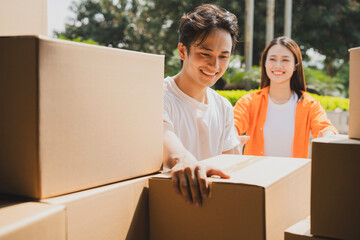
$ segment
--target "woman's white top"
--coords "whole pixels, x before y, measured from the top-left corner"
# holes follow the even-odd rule
[[[286,103],[282,104],[277,104],[272,101],[269,94],[267,113],[265,124],[263,129],[264,139],[264,155],[267,156],[288,157],[292,157],[293,151],[293,146],[296,108],[298,100],[298,95],[294,92],[292,96]]]

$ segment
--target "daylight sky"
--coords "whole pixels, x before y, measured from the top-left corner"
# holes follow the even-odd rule
[[[70,13],[69,6],[72,4],[70,3],[74,0],[47,0],[48,16],[48,34],[49,36],[53,36],[53,31],[55,30],[59,31],[64,30],[66,19],[67,19],[72,16],[71,11]]]

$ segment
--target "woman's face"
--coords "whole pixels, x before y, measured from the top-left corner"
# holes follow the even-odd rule
[[[279,44],[275,44],[269,49],[265,63],[266,73],[270,80],[270,84],[288,84],[290,87],[290,80],[293,74],[296,69],[295,64],[295,58],[292,52],[286,47]]]

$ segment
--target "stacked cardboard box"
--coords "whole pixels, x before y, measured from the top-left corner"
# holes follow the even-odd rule
[[[148,182],[150,176],[146,176],[91,189],[81,191],[52,198],[40,200],[40,202],[30,202],[24,203],[12,201],[0,201],[0,240],[29,239],[34,239],[74,240],[83,239],[92,240],[103,239],[116,240],[120,239],[137,240],[149,240]]]
[[[105,184],[156,172],[161,168],[162,158],[162,100],[163,56],[154,55],[53,39],[40,36],[22,36],[20,37],[0,37],[0,112],[3,117],[0,129],[0,183],[0,192],[21,195],[34,198],[47,198]]]
[[[285,240],[335,240],[333,239],[325,238],[313,236],[310,232],[310,217],[309,217],[305,219],[292,226],[285,231]]]
[[[317,239],[347,239],[351,240],[360,239],[360,231],[357,225],[360,221],[360,208],[358,204],[360,201],[360,194],[358,190],[360,186],[360,176],[358,172],[360,168],[360,135],[360,100],[358,92],[360,88],[359,80],[360,76],[360,48],[354,48],[349,50],[350,54],[350,100],[349,123],[349,136],[340,135],[317,139],[312,142],[312,171],[311,194],[311,225],[309,219],[302,221],[290,228],[285,233],[286,240]]]
[[[0,239],[60,239],[148,239],[148,176],[160,170],[162,162],[162,84],[164,64],[164,56],[135,52],[53,39],[37,34],[46,34],[46,0],[29,1],[25,0],[1,2],[0,15],[0,109],[2,120],[0,127],[0,195],[0,228]],[[5,201],[10,196],[19,196],[28,197],[17,202],[12,198]]]
[[[148,182],[149,175],[147,176],[91,189],[43,200],[40,202],[56,205],[65,206],[66,210],[66,218],[67,240],[76,240],[80,239],[93,240],[104,239],[115,240],[119,239],[138,240],[145,240],[149,239]]]
[[[349,121],[349,136],[340,135],[317,139],[312,142],[312,171],[311,194],[311,234],[318,236],[335,239],[340,239],[355,240],[360,239],[360,228],[357,226],[360,221],[360,193],[358,190],[360,187],[360,175],[359,173],[360,165],[360,98],[358,93],[360,90],[360,48],[354,48],[349,50],[350,54],[350,83],[349,94],[350,98]]]
[[[14,0],[10,1],[4,0],[0,0],[0,36],[23,35],[32,34],[36,34],[47,35],[47,0],[34,0],[30,1],[24,0]]]
[[[353,48],[349,50],[350,55],[349,60],[349,98],[350,102],[349,117],[349,138],[360,139],[360,96],[359,92],[360,88],[360,47],[356,47],[358,48]]]
[[[360,176],[359,172],[360,166],[360,140],[354,139],[349,139],[347,136],[340,135],[313,140],[312,161],[311,206],[311,233],[314,235],[332,238],[353,240],[360,239],[360,231],[358,224],[360,221],[360,194],[359,190],[360,186]]]
[[[22,203],[11,201],[0,200],[0,240],[14,240],[18,239],[35,240],[66,240],[66,229],[65,210],[64,206],[59,206],[37,203],[32,202]]]
[[[205,161],[232,174],[230,179],[212,179],[210,198],[204,199],[202,207],[198,208],[188,204],[174,192],[170,178],[165,175],[161,175],[150,179],[150,239],[158,240],[167,239],[225,239],[278,240],[283,239],[285,229],[308,216],[310,211],[310,159],[263,157],[229,155],[222,155]]]
[[[159,56],[57,40],[41,36],[16,36],[12,37],[0,37],[0,81],[2,86],[0,90],[0,111],[4,117],[1,125],[0,148],[0,193],[19,195],[37,199],[43,199],[65,194],[154,173],[160,170],[162,161],[162,99],[163,57]],[[105,193],[106,186],[92,191],[99,191],[97,200],[91,203],[91,199],[85,197],[84,203],[78,204],[74,199],[81,195],[66,195],[59,200],[51,199],[42,202],[62,202],[67,207],[67,239],[100,239],[103,235],[110,239],[117,239],[121,236],[128,239],[147,239],[146,225],[148,220],[147,216],[146,197],[139,198],[147,193],[146,189],[147,179],[125,181],[123,190]],[[139,230],[138,219],[141,215],[143,229]],[[113,202],[107,203],[111,199],[122,206],[123,210]],[[108,188],[121,188],[117,184]]]

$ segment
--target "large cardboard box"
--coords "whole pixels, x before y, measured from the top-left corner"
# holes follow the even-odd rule
[[[164,56],[142,53],[48,38],[40,36],[26,36],[24,37],[0,37],[0,112],[2,117],[0,128],[0,192],[22,195],[35,198],[46,198],[156,172],[162,167],[162,90],[164,62]]]
[[[360,93],[359,95],[360,87],[360,47],[356,47],[358,48],[353,48],[349,50],[350,54],[349,61],[349,137],[351,138],[360,139]]]
[[[0,0],[0,36],[21,35],[34,34],[38,34],[47,35],[47,0]]]
[[[112,240],[147,240],[149,236],[148,187],[148,182],[149,176],[135,179],[109,185],[66,195],[43,200],[41,201],[45,203],[57,205],[64,205],[66,209],[67,235],[67,240],[97,240],[101,239]]]
[[[285,240],[335,240],[333,239],[326,238],[314,236],[310,233],[310,217],[307,218],[297,223],[289,228],[285,231]]]
[[[32,202],[20,203],[0,200],[0,240],[53,240],[66,240],[65,209],[63,206],[53,206],[46,204]]]
[[[316,139],[312,144],[312,172],[311,195],[311,234],[332,238],[355,240],[360,239],[360,230],[359,226],[360,220],[360,176],[359,172],[360,168],[360,140],[350,139],[345,135],[337,135],[329,137]]]
[[[208,160],[204,160],[231,173],[231,179],[212,179],[210,198],[204,199],[202,206],[198,208],[185,202],[183,198],[176,194],[172,186],[171,180],[165,176],[150,179],[149,183],[150,189],[150,240],[177,239],[215,239],[279,240],[284,239],[284,230],[309,215],[310,209],[310,159],[290,158],[262,157],[231,155],[222,155]]]

